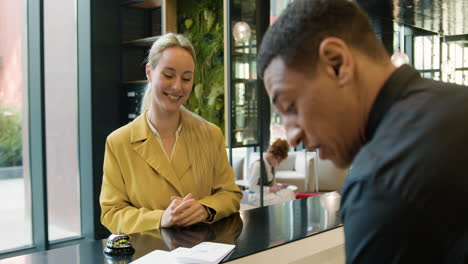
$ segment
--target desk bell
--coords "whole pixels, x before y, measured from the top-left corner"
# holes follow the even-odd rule
[[[124,234],[112,234],[107,238],[106,248],[104,249],[104,253],[109,256],[116,257],[125,257],[133,255],[135,251],[132,245],[133,244],[130,237],[128,235]]]

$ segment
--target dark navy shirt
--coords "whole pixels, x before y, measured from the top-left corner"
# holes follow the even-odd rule
[[[371,110],[366,130],[366,142],[355,158],[342,190],[341,210],[345,232],[347,263],[468,263],[468,87],[454,85],[421,78],[412,67],[405,65],[397,69],[384,84]]]

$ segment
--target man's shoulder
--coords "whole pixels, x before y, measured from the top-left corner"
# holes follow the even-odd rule
[[[468,87],[444,83],[431,80],[423,79],[406,91],[389,109],[378,126],[373,137],[362,149],[362,154],[368,159],[382,159],[388,157],[401,157],[404,161],[412,158],[419,159],[433,155],[439,156],[442,151],[448,152],[447,146],[464,149],[468,148],[468,122],[464,122],[468,112]],[[452,150],[445,155],[456,155]]]
[[[412,88],[392,105],[378,126],[372,139],[366,143],[355,157],[343,189],[366,185],[366,188],[375,187],[382,191],[394,192],[411,201],[415,199],[443,193],[447,191],[456,191],[463,186],[468,188],[468,179],[465,175],[468,170],[468,122],[464,121],[468,113],[468,88],[429,80],[424,80]]]
[[[429,114],[440,114],[440,116],[452,116],[451,110],[462,111],[468,111],[468,104],[465,103],[468,99],[468,87],[456,84],[443,82],[429,79],[415,79],[394,103],[390,109],[389,114],[395,113],[399,114],[406,113],[412,114],[422,113],[425,117]]]

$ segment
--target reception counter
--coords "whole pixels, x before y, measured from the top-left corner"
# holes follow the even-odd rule
[[[149,231],[130,235],[133,241],[136,252],[133,256],[127,259],[114,259],[106,257],[103,253],[106,240],[81,240],[77,244],[47,251],[29,254],[2,260],[8,263],[122,263],[128,263],[156,249],[169,251],[181,246],[186,247],[191,247],[203,241],[209,241],[232,244],[236,245],[235,250],[225,258],[222,262],[239,263],[306,263],[315,258],[321,258],[332,259],[327,263],[339,263],[344,260],[343,246],[344,242],[343,230],[339,215],[339,196],[336,192],[287,202],[277,205],[243,211],[213,224],[200,224],[187,228],[174,228]]]

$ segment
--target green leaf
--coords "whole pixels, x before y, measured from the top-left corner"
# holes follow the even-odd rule
[[[223,1],[201,0],[198,1],[179,1],[177,10],[178,24],[177,28],[179,32],[187,36],[194,46],[196,54],[196,66],[194,80],[195,86],[189,99],[185,104],[188,109],[224,129],[224,68],[222,56],[224,47],[223,16]],[[190,23],[189,19],[193,21],[192,25],[188,26]]]
[[[200,82],[199,84],[195,85],[194,90],[195,96],[198,100],[199,99],[202,97],[203,91],[203,86]]]
[[[191,19],[186,19],[184,22],[185,27],[187,28],[185,29],[190,29],[193,24],[193,20]]]

